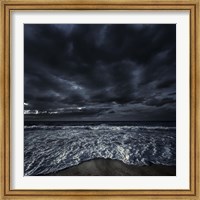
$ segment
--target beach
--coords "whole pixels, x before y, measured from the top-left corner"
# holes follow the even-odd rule
[[[175,176],[176,174],[176,166],[172,166],[156,165],[154,164],[146,166],[142,166],[128,165],[122,162],[123,161],[108,159],[94,159],[92,160],[86,161],[78,165],[61,170],[55,173],[50,173],[45,175],[48,176]]]
[[[53,173],[65,169],[62,174],[73,176],[86,176],[91,175],[98,176],[120,176],[163,175],[175,175],[175,167],[167,167],[176,165],[176,128],[174,122],[86,122],[48,122],[45,124],[33,122],[25,125],[25,134],[24,141],[25,145],[24,152],[24,172],[25,176],[33,176]]]

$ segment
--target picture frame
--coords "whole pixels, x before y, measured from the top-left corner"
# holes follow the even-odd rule
[[[200,199],[199,169],[200,154],[199,156],[200,112],[200,103],[199,98],[200,70],[199,61],[200,53],[199,49],[200,43],[199,36],[200,32],[199,15],[200,4],[199,0],[181,1],[168,1],[164,0],[158,1],[149,1],[143,0],[139,1],[135,0],[113,0],[107,1],[103,0],[91,1],[86,0],[82,1],[77,0],[73,1],[63,0],[54,1],[50,0],[40,0],[36,1],[32,0],[1,0],[1,44],[0,42],[1,52],[0,79],[1,86],[0,121],[1,163],[0,167],[1,175],[1,180],[0,195],[1,199],[75,199],[153,199],[151,198],[160,199]],[[12,63],[10,54],[12,46],[10,39],[11,31],[12,31],[10,22],[12,12],[17,10],[27,11],[38,10],[43,10],[47,12],[51,10],[85,10],[83,11],[92,10],[133,10],[156,11],[173,11],[186,10],[190,12],[190,68],[190,137],[190,189],[170,190],[146,190],[142,189],[128,190],[86,190],[88,189],[80,190],[51,190],[35,189],[31,190],[23,189],[13,190],[11,187],[11,161],[11,147],[12,143],[11,138],[11,133],[12,129],[11,124],[12,116],[11,97],[11,80],[10,76]]]

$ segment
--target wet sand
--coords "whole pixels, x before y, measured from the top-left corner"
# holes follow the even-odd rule
[[[124,164],[123,162],[117,160],[105,159],[95,159],[93,160],[87,161],[75,166],[53,173],[48,174],[45,176],[176,176],[176,166],[172,166],[154,165],[154,164],[147,166],[137,166]]]

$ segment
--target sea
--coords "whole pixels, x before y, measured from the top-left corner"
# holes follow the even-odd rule
[[[86,122],[52,121],[47,122],[25,121],[24,126],[24,176],[30,176],[43,175],[59,171],[79,164],[85,161],[100,158],[118,160],[128,165],[134,165],[139,166],[157,164],[157,165],[174,166],[176,165],[176,122],[150,122],[144,121],[140,122],[124,121],[104,121]]]

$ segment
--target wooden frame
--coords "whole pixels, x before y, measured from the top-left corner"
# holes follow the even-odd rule
[[[1,44],[0,86],[1,90],[0,105],[0,119],[1,165],[0,164],[1,176],[0,199],[84,199],[153,199],[200,199],[199,189],[200,187],[199,181],[200,171],[199,165],[200,157],[199,153],[200,129],[200,67],[199,63],[200,53],[199,49],[200,45],[199,34],[200,34],[199,25],[199,14],[200,4],[199,0],[168,1],[168,0],[155,1],[143,0],[112,0],[108,1],[104,0],[91,1],[87,0],[79,1],[81,0],[59,0],[55,1],[51,0],[0,0],[1,6]],[[105,191],[97,190],[78,191],[40,190],[10,190],[10,183],[10,109],[10,47],[10,14],[12,10],[71,10],[69,9],[100,10],[102,9],[111,10],[190,10],[190,73],[190,86],[191,90],[190,97],[190,111],[191,115],[190,122],[190,190],[134,190],[130,191],[120,190]]]

